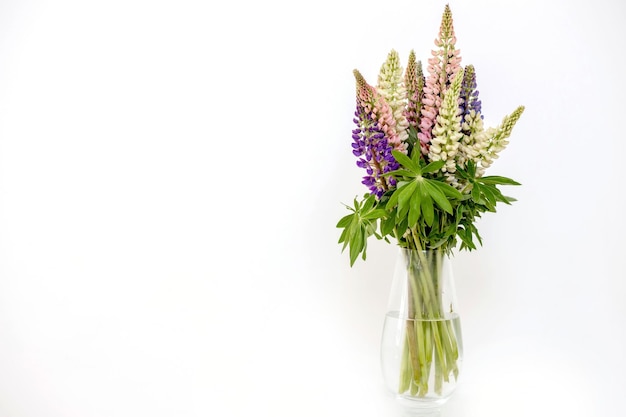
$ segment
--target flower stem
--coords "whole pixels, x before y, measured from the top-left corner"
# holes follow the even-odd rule
[[[424,251],[416,234],[410,234],[410,247],[404,252],[407,271],[407,317],[405,327],[405,337],[401,365],[399,390],[401,394],[409,392],[411,396],[424,397],[433,393],[428,390],[433,388],[435,395],[442,395],[444,383],[450,382],[450,374],[456,379],[458,372],[459,349],[454,328],[450,320],[446,320],[446,312],[443,303],[443,284],[442,279],[444,250]],[[434,386],[430,389],[429,382],[432,374]]]

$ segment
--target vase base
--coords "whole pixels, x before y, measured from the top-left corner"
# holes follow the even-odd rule
[[[435,401],[431,400],[410,399],[402,396],[396,396],[396,402],[401,410],[401,415],[405,417],[441,417],[442,413],[441,408],[448,398],[440,399]]]
[[[442,417],[441,409],[402,409],[401,414],[402,417]]]

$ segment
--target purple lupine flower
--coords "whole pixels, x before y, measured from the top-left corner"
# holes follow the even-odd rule
[[[465,117],[473,110],[477,113],[481,113],[481,101],[478,99],[479,91],[475,89],[477,88],[476,75],[473,65],[466,65],[465,72],[461,88],[459,110],[460,108],[461,123],[465,122]],[[480,118],[483,118],[482,113]]]
[[[373,119],[371,114],[361,105],[358,99],[354,122],[358,127],[352,131],[353,144],[352,142],[353,154],[359,158],[356,164],[357,166],[366,170],[367,175],[363,177],[362,183],[379,199],[389,188],[396,185],[396,180],[392,177],[383,177],[382,175],[400,168],[392,154],[393,146],[389,142],[388,138],[377,122]]]

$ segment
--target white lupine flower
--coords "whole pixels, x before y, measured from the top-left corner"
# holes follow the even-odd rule
[[[377,89],[390,107],[393,117],[396,122],[396,132],[400,141],[405,141],[408,137],[408,130],[409,123],[405,116],[405,112],[407,100],[406,95],[406,89],[404,83],[403,69],[400,64],[400,59],[397,51],[391,50],[379,73]]]
[[[445,164],[441,169],[449,183],[454,185],[457,181],[454,175],[456,171],[456,157],[459,151],[460,141],[463,137],[461,130],[461,117],[459,113],[458,101],[459,97],[461,84],[463,77],[463,70],[461,69],[456,75],[452,83],[449,88],[445,93],[441,108],[436,119],[436,123],[432,131],[432,137],[428,155],[429,160],[434,161],[444,160]]]
[[[460,143],[459,151],[457,161],[460,166],[465,166],[469,160],[478,163],[482,154],[487,146],[487,138],[485,134],[483,122],[480,112],[476,112],[475,110],[471,110],[466,116],[462,127],[463,137]]]
[[[498,158],[498,153],[505,149],[509,142],[507,139],[510,135],[513,128],[517,121],[521,116],[524,110],[524,106],[519,106],[514,112],[504,118],[501,124],[496,128],[489,128],[486,133],[488,143],[481,155],[480,161],[480,165],[477,170],[477,177],[484,175],[486,169],[490,167],[494,160]]]

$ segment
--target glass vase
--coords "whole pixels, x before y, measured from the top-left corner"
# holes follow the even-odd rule
[[[457,310],[452,267],[448,254],[441,250],[427,250],[423,251],[399,248],[383,331],[381,345],[381,361],[383,376],[387,386],[395,395],[402,406],[416,415],[438,415],[439,410],[455,389],[461,366],[463,351],[460,318]]]

